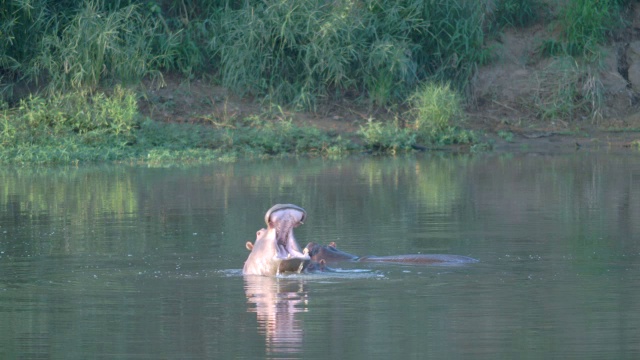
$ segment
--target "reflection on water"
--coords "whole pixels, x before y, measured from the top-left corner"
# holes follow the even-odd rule
[[[575,153],[555,155],[424,155],[393,158],[295,159],[249,162],[180,169],[162,169],[116,166],[59,169],[0,169],[0,358],[40,359],[133,358],[351,358],[604,358],[631,359],[640,357],[640,221],[640,156],[636,153]],[[264,212],[275,203],[295,203],[305,208],[309,219],[295,231],[301,247],[310,241],[324,244],[334,241],[342,250],[359,255],[442,253],[465,255],[480,259],[480,263],[458,268],[404,266],[395,264],[344,264],[344,275],[248,279],[239,274],[248,253],[243,245],[263,226]]]
[[[277,277],[253,276],[244,276],[247,300],[251,305],[247,311],[256,313],[260,332],[265,336],[266,354],[271,355],[282,353],[287,354],[296,354],[301,353],[303,345],[303,329],[301,319],[295,314],[307,311],[307,294],[304,281],[300,279],[296,280]]]

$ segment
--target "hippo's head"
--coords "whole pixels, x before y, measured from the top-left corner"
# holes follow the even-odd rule
[[[246,247],[252,251],[244,264],[243,275],[263,275],[270,276],[286,272],[301,272],[310,261],[310,257],[301,251],[294,236],[293,229],[304,222],[306,215],[305,210],[295,205],[289,204],[277,204],[268,210],[265,216],[265,221],[268,228],[257,231],[255,243]]]
[[[337,249],[336,245],[333,241],[328,245],[320,245],[313,242],[309,242],[305,248],[304,252],[308,254],[313,262],[322,262],[320,261],[329,262],[346,261],[358,259],[358,256],[347,253]]]

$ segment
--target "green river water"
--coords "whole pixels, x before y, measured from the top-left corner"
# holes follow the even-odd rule
[[[294,159],[242,162],[190,168],[155,168],[107,166],[54,169],[36,168],[0,169],[0,359],[251,359],[274,358],[311,359],[640,359],[640,153],[579,152],[553,155],[545,154],[419,155],[393,158],[355,157],[340,160]],[[336,242],[342,250],[359,255],[441,253],[471,256],[480,262],[464,266],[429,266],[350,263],[338,265],[337,272],[269,277],[242,277],[241,269],[248,253],[244,246],[264,224],[264,212],[275,203],[293,203],[305,208],[309,218],[295,231],[299,244]]]

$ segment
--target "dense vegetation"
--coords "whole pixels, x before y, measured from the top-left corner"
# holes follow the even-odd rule
[[[0,0],[0,163],[62,163],[103,160],[140,161],[165,157],[181,159],[220,158],[231,159],[238,155],[273,155],[287,153],[339,154],[356,149],[380,151],[404,151],[421,144],[469,143],[475,135],[461,129],[462,108],[469,83],[478,66],[491,60],[491,50],[485,46],[486,38],[501,31],[504,26],[526,26],[542,19],[552,20],[558,37],[544,42],[541,50],[547,56],[570,56],[596,62],[598,47],[620,23],[620,11],[630,0],[573,0],[549,2],[538,0],[404,0],[272,1],[138,0],[104,1]],[[136,86],[144,77],[162,85],[165,72],[179,72],[186,78],[207,78],[240,94],[251,95],[264,102],[308,110],[326,102],[346,97],[370,106],[394,108],[405,103],[409,109],[402,121],[382,123],[370,122],[361,128],[356,142],[314,129],[296,128],[289,120],[266,115],[244,119],[221,127],[160,124],[139,115]]]

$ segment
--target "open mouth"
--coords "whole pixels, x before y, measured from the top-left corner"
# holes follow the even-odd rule
[[[280,259],[302,259],[307,260],[311,257],[301,251],[295,239],[293,229],[303,223],[307,213],[301,208],[295,205],[287,204],[278,204],[269,209],[265,216],[265,221],[270,229],[275,229],[276,235],[276,257]]]

